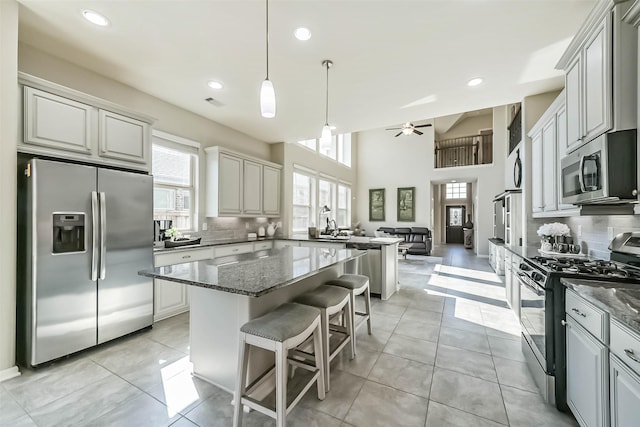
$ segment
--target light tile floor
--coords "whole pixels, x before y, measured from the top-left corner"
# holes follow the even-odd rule
[[[486,258],[477,258],[460,246],[435,247],[432,257],[412,256],[399,260],[401,290],[387,301],[373,300],[373,336],[366,335],[366,327],[360,328],[357,337],[358,356],[351,362],[345,352],[332,363],[332,388],[324,401],[317,401],[312,389],[288,417],[289,426],[406,426],[435,427],[458,426],[576,426],[574,419],[543,402],[527,369],[520,347],[519,324],[505,303],[503,282],[491,271]],[[232,418],[231,395],[192,376],[188,356],[188,315],[180,315],[156,324],[152,329],[85,352],[36,371],[24,371],[22,376],[0,383],[0,426],[215,426],[230,426]],[[252,411],[244,420],[247,426],[271,426],[273,420]]]

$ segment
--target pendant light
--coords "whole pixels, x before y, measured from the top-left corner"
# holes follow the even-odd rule
[[[260,94],[260,104],[262,117],[267,118],[271,118],[275,117],[276,111],[276,103],[274,87],[272,83],[269,79],[269,41],[268,8],[269,1],[266,0],[266,78],[262,83]]]
[[[331,132],[331,128],[328,123],[328,112],[329,90],[329,68],[331,68],[334,63],[330,60],[324,60],[321,65],[326,68],[326,100],[325,119],[325,123],[322,129],[321,138],[323,140],[330,140],[332,135]]]

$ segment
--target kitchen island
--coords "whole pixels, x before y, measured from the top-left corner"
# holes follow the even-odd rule
[[[238,348],[238,331],[243,324],[272,310],[281,304],[292,300],[297,296],[343,274],[344,263],[358,259],[367,252],[361,250],[314,247],[284,247],[225,257],[166,266],[140,271],[140,275],[191,285],[190,332],[190,356],[195,375],[228,391],[233,392],[236,377]],[[252,349],[249,366],[249,376],[252,381],[273,364],[273,354],[259,349]]]

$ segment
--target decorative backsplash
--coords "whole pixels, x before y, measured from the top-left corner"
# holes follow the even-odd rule
[[[582,252],[594,258],[609,260],[610,253],[608,246],[613,237],[620,233],[636,231],[640,231],[640,215],[608,215],[606,216],[582,216],[563,218],[550,218],[534,219],[528,222],[528,234],[530,242],[535,242],[537,237],[536,231],[540,225],[550,222],[561,222],[567,224],[571,231],[574,242],[579,243],[582,247]],[[581,227],[581,235],[578,234]]]
[[[207,226],[207,230],[191,233],[191,237],[201,237],[204,243],[229,239],[239,239],[246,238],[248,233],[258,233],[258,229],[262,226],[266,229],[269,223],[279,222],[280,218],[248,218],[226,217],[211,217],[205,219]],[[277,228],[275,236],[279,236],[282,230]]]

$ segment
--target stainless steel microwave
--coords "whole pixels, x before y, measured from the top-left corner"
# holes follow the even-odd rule
[[[562,201],[566,204],[607,204],[637,201],[637,152],[636,129],[603,134],[561,159],[561,181]]]

